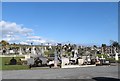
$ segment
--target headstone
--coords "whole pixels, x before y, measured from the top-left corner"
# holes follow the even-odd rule
[[[44,55],[44,49],[42,47],[41,52],[41,54]]]
[[[65,66],[66,63],[68,66],[69,62],[69,58],[62,57],[62,66]]]
[[[42,55],[42,51],[41,47],[38,47],[38,49],[39,53],[37,54]]]
[[[27,65],[33,65],[34,63],[34,58],[31,58],[27,59]]]
[[[31,53],[32,55],[36,55],[35,47],[32,47]]]
[[[87,56],[87,61],[90,62],[91,62],[90,56]]]
[[[7,56],[9,53],[9,51],[7,49],[6,52]]]
[[[78,59],[78,65],[82,65],[84,62],[84,60],[82,59]]]
[[[74,58],[77,58],[77,54],[75,52],[74,54]]]
[[[29,52],[29,48],[26,48],[26,52]]]
[[[76,54],[78,54],[78,50],[76,48],[75,53]]]
[[[115,60],[118,61],[119,60],[118,53],[116,53],[115,56]]]
[[[57,67],[57,60],[58,62],[57,56],[57,52],[55,50],[54,55],[55,55],[54,60],[54,67]]]
[[[14,51],[12,50],[10,50],[10,53],[14,53]]]
[[[97,55],[96,60],[99,61],[99,57]]]
[[[6,52],[5,48],[4,50],[3,48],[2,53],[5,54]]]
[[[83,61],[87,60],[86,59],[86,56],[82,56]]]
[[[22,51],[20,46],[19,53],[19,55],[22,55]]]
[[[14,60],[14,56],[10,61],[10,65],[16,65],[17,64],[17,60],[15,58]]]
[[[51,45],[50,47],[49,45],[49,49],[52,49]]]
[[[45,49],[44,47],[45,51],[47,50],[46,46]]]
[[[104,59],[103,55],[102,54],[101,58]]]

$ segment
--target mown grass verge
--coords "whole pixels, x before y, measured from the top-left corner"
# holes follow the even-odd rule
[[[9,65],[10,59],[13,57],[0,57],[0,70],[25,70],[30,68],[26,65]],[[16,62],[19,62],[19,59],[24,57],[16,57],[14,58],[18,61]]]

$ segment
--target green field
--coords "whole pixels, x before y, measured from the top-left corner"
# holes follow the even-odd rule
[[[13,57],[0,57],[0,62],[1,66],[0,64],[0,70],[17,70],[28,69],[30,68],[26,65],[9,65],[10,59]],[[16,62],[19,62],[19,59],[24,57],[16,57],[14,58],[18,61]]]
[[[2,68],[2,70],[22,70],[29,69],[29,67],[25,65],[3,65]]]

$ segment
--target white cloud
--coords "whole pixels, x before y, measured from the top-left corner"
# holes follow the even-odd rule
[[[31,40],[26,40],[26,42],[36,44],[46,43],[46,40],[41,39],[43,40],[33,39]]]
[[[26,40],[26,42],[31,43],[31,42],[35,44],[37,44],[46,43],[47,41],[43,38],[39,36],[28,36],[28,38],[27,36],[28,40]]]
[[[48,45],[49,42],[49,46],[51,43],[51,45],[56,44],[56,41],[47,39],[37,36],[32,36],[28,37],[29,39],[25,41],[30,44],[31,43],[35,44],[39,44],[39,46],[42,42],[44,45]]]
[[[26,42],[35,44],[39,44],[44,43],[45,45],[49,43],[49,44],[53,44],[52,45],[56,43],[56,41],[44,38],[40,36],[28,36],[28,38],[27,36],[28,40],[26,40]]]
[[[35,39],[41,39],[41,37],[39,36],[29,36],[26,38]]]
[[[20,40],[21,38],[18,36],[14,36],[10,37],[5,37],[1,39],[4,40],[5,40],[9,42],[15,42]]]
[[[2,39],[0,40],[6,40],[10,42],[13,41],[11,42],[15,41],[13,42],[20,40],[21,38],[21,36],[25,36],[30,34],[34,31],[31,29],[23,27],[23,25],[15,24],[17,23],[11,22],[1,21],[0,24],[0,31],[2,31],[2,38],[1,36]]]
[[[20,44],[28,45],[28,43],[26,42],[22,42],[24,41],[20,42]]]
[[[5,40],[9,42],[19,43],[24,44],[28,44],[32,43],[35,44],[39,44],[44,43],[45,44],[49,43],[53,43],[56,41],[52,40],[49,40],[39,36],[33,35],[32,36],[33,32],[34,34],[33,29],[31,29],[27,28],[20,24],[16,24],[15,22],[11,22],[1,21],[0,24],[0,31],[2,31],[2,38],[1,36],[0,40]]]
[[[17,24],[13,22],[11,22],[1,21],[0,24],[0,28],[1,26],[0,31],[2,31],[2,36],[5,37],[8,35],[12,35],[11,36],[18,34],[23,35],[27,35],[33,32],[33,30],[28,28],[26,28],[21,25]]]

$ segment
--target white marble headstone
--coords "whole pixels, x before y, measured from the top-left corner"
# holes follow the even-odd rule
[[[10,50],[10,53],[14,53],[14,51],[12,50]]]
[[[19,53],[19,55],[22,55],[22,51],[20,46]]]
[[[115,56],[115,60],[118,61],[119,60],[118,55],[118,53],[116,53]]]
[[[36,55],[35,47],[32,47],[31,53],[34,55]]]

